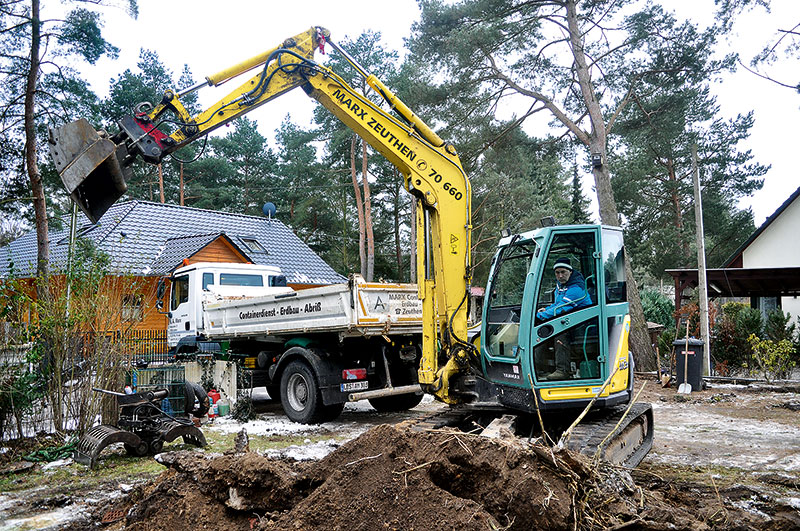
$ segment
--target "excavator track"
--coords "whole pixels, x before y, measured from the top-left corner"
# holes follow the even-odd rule
[[[567,442],[567,448],[590,457],[597,455],[601,460],[631,468],[637,467],[651,449],[653,440],[653,416],[651,404],[638,403],[633,405],[626,416],[625,412],[628,406],[620,406],[604,411],[597,411],[592,413],[574,428]],[[464,405],[452,407],[444,411],[404,422],[402,425],[414,431],[425,431],[436,430],[448,427],[460,429],[464,431],[474,431],[488,426],[492,418],[499,419],[510,412],[500,406],[478,406]],[[532,430],[524,428],[516,434],[522,438],[530,438]],[[562,432],[548,430],[552,439],[558,440]],[[528,423],[518,423],[521,425],[530,426],[530,418]]]
[[[638,466],[652,447],[653,439],[653,417],[652,406],[647,403],[635,403],[623,420],[627,406],[620,406],[608,410],[607,415],[583,421],[575,427],[567,443],[569,449],[591,457],[598,455],[602,460],[630,468]]]

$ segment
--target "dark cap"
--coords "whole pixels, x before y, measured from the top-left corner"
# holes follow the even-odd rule
[[[571,262],[569,258],[558,258],[554,264],[553,269],[562,268],[567,269],[571,271],[573,270],[573,267],[571,266]]]

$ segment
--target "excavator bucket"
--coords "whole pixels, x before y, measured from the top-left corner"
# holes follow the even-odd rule
[[[100,218],[127,190],[126,177],[130,177],[130,170],[124,166],[122,162],[128,154],[124,143],[117,145],[103,132],[97,132],[84,118],[55,129],[51,128],[49,141],[51,156],[58,172],[67,191],[92,223],[96,223]]]

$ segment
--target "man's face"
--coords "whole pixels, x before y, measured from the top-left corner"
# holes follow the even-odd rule
[[[559,267],[554,270],[556,279],[562,285],[569,281],[572,271],[568,269]]]

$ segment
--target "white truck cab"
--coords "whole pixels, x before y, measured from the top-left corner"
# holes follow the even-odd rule
[[[169,301],[169,322],[167,332],[167,340],[170,348],[175,347],[181,338],[203,334],[203,301],[209,299],[248,297],[294,292],[293,288],[286,287],[286,279],[278,267],[248,264],[200,262],[179,268],[171,276],[171,291]]]

